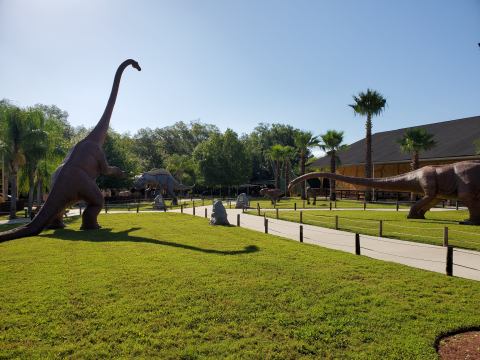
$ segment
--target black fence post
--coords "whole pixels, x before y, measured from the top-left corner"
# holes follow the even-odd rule
[[[237,227],[240,227],[240,214],[237,214]]]
[[[82,214],[82,206],[83,205],[79,204],[79,209],[80,217]]]
[[[108,206],[106,202],[105,202],[104,206],[105,214],[107,214],[108,210]]]
[[[265,218],[264,220],[265,234],[268,234],[268,218]]]
[[[448,232],[448,227],[444,227],[443,245],[445,247],[449,246],[448,245],[449,240],[448,237],[449,239]]]
[[[184,205],[183,204],[180,205],[181,212],[183,215]]]
[[[399,211],[399,203],[397,199],[396,204],[396,211]]]
[[[195,206],[193,201],[193,216],[197,215],[196,214],[196,211]]]
[[[332,203],[330,200],[329,205],[329,210],[332,210]]]
[[[357,255],[361,255],[360,238],[359,233],[355,233],[355,254]]]
[[[204,209],[204,215],[206,219],[207,217],[207,208]]]
[[[139,213],[139,202],[137,202],[137,205],[136,212]]]
[[[302,244],[303,242],[303,225],[300,225],[299,228],[299,240]]]
[[[383,237],[383,220],[379,220],[379,237]]]
[[[300,211],[300,218],[299,221],[301,225],[303,222],[303,211]]]
[[[297,211],[297,204],[295,201],[294,206],[294,211]]]
[[[335,230],[338,230],[339,226],[339,219],[338,215],[335,215]]]
[[[459,208],[459,203],[457,199],[456,204],[456,210],[460,209]]]
[[[276,219],[279,219],[279,210],[280,209],[276,208]]]
[[[366,205],[367,207],[366,202],[367,201],[364,201],[363,204],[363,210],[366,210]]]
[[[446,265],[446,275],[449,276],[453,276],[453,246],[447,246]]]

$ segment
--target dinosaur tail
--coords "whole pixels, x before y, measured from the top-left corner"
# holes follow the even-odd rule
[[[55,194],[54,191],[56,189],[52,189],[52,191],[47,199],[47,200],[38,213],[31,222],[23,226],[10,230],[0,233],[0,243],[11,240],[20,238],[38,235],[63,209],[63,207],[59,207],[56,201],[53,200]]]
[[[422,189],[418,181],[416,171],[413,171],[408,173],[390,177],[382,178],[366,178],[346,176],[334,173],[318,172],[309,173],[296,178],[289,183],[288,189],[289,193],[294,186],[299,183],[314,178],[325,178],[342,181],[350,184],[359,185],[367,187],[371,187],[384,190],[416,192],[422,193]]]

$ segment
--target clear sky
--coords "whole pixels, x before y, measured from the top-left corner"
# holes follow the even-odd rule
[[[172,0],[168,1],[68,0],[0,0],[0,98],[7,98],[21,106],[39,103],[54,104],[68,111],[72,125],[93,126],[101,115],[107,100],[116,67],[126,58],[135,58],[143,68],[141,74],[129,67],[124,75],[111,125],[116,131],[133,133],[141,127],[163,127],[178,121],[199,120],[217,125],[221,129],[231,128],[240,133],[249,132],[260,122],[281,122],[319,134],[329,129],[344,130],[348,144],[364,137],[364,119],[355,116],[347,104],[352,103],[352,95],[368,88],[378,90],[387,98],[388,106],[382,116],[374,120],[374,132],[476,115],[480,113],[480,0],[408,0],[398,1],[376,0],[290,0]]]

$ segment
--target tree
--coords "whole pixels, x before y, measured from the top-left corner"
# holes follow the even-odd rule
[[[292,158],[293,160],[297,154],[296,150],[294,147],[290,146],[283,146],[281,150],[281,155],[284,166],[285,185],[284,191],[286,195],[289,182],[289,179],[291,167]]]
[[[166,169],[179,181],[184,184],[189,185],[194,185],[196,181],[195,164],[191,156],[174,154],[167,158],[166,163]]]
[[[300,159],[300,175],[304,175],[306,168],[306,162],[308,158],[309,153],[309,149],[315,146],[319,145],[318,137],[313,136],[312,132],[308,131],[298,131],[294,137],[295,146],[298,152]],[[306,183],[304,182],[301,187],[301,198],[306,200]]]
[[[386,99],[378,92],[374,90],[369,89],[365,92],[360,92],[357,97],[355,94],[353,97],[355,103],[348,106],[353,108],[355,114],[366,116],[366,131],[365,176],[367,178],[373,178],[372,155],[372,117],[380,115],[383,111],[386,105]],[[371,191],[367,190],[365,193],[365,200],[370,201],[372,197]]]
[[[275,187],[276,189],[280,189],[280,165],[282,161],[284,156],[283,151],[284,153],[283,146],[279,144],[275,145],[271,146],[269,150],[266,153],[267,158],[271,160],[273,162],[274,166]]]
[[[423,151],[427,151],[431,149],[436,146],[436,142],[434,139],[434,135],[429,133],[423,128],[413,128],[406,130],[402,138],[397,140],[400,146],[402,152],[410,154],[412,156],[411,167],[412,170],[415,170],[419,168],[419,153]]]
[[[11,186],[10,219],[16,218],[17,186],[17,178],[19,169],[21,165],[25,164],[25,157],[22,149],[25,130],[25,112],[19,108],[8,103],[3,103],[0,109],[0,137],[1,141],[0,146],[9,175],[9,181]]]
[[[227,129],[224,134],[216,133],[212,133],[208,139],[198,145],[194,151],[194,158],[198,165],[199,172],[203,179],[203,182],[208,185],[239,185],[245,182],[250,178],[251,172],[251,161],[249,155],[243,142],[239,140],[237,135],[232,129]]]
[[[343,142],[344,131],[328,130],[326,133],[320,136],[322,141],[322,143],[318,146],[330,156],[330,172],[335,174],[336,170],[337,156],[337,152],[346,148],[346,145],[342,144]],[[330,179],[330,201],[336,201],[335,184],[335,180]]]

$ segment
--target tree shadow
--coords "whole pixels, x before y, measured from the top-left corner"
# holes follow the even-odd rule
[[[88,231],[79,231],[68,229],[58,229],[53,232],[53,234],[45,234],[39,235],[39,237],[52,238],[60,240],[74,241],[103,242],[135,242],[144,243],[167,246],[179,248],[211,254],[224,255],[238,255],[257,252],[260,250],[256,245],[249,245],[241,250],[225,250],[207,249],[194,246],[161,240],[143,237],[129,235],[130,232],[142,229],[138,227],[134,227],[124,231],[116,232],[112,232],[112,229],[106,228]]]

